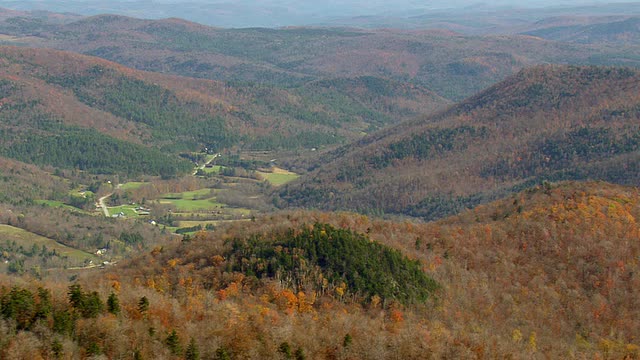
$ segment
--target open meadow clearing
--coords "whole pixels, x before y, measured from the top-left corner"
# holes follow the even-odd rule
[[[259,171],[260,176],[274,186],[281,186],[297,179],[300,175],[277,167],[273,167],[271,172],[263,172]]]

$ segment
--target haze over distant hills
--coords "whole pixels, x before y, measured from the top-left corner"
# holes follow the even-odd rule
[[[60,12],[70,12],[84,15],[115,14],[154,19],[173,17],[178,17],[209,25],[223,27],[269,27],[340,23],[348,25],[382,27],[392,25],[398,27],[433,27],[433,17],[453,20],[471,12],[489,14],[497,14],[501,17],[522,18],[523,13],[516,8],[538,9],[526,15],[529,20],[545,13],[541,8],[577,8],[563,10],[566,14],[592,13],[596,11],[602,14],[608,11],[600,5],[606,2],[598,1],[535,1],[523,3],[503,0],[482,2],[469,0],[437,1],[426,2],[409,0],[395,1],[320,1],[308,0],[304,1],[276,0],[255,2],[250,0],[234,1],[224,1],[220,0],[202,1],[193,0],[189,1],[172,0],[154,1],[147,0],[89,1],[67,0],[63,1],[41,0],[1,0],[0,6],[20,10],[44,10]],[[616,1],[615,3],[628,3],[631,1]],[[362,17],[368,17],[368,21],[362,22]],[[592,5],[598,5],[598,9],[594,9]]]
[[[618,2],[612,3],[576,3],[561,3],[553,4],[547,7],[519,3],[515,5],[505,6],[498,6],[486,4],[478,4],[461,8],[451,7],[399,15],[391,11],[383,14],[339,18],[317,24],[327,26],[348,26],[368,28],[421,29],[447,29],[465,34],[481,35],[494,34],[516,34],[548,26],[546,22],[550,19],[554,19],[559,27],[560,22],[572,25],[577,23],[604,22],[611,21],[611,16],[635,16],[640,15],[640,3],[635,2],[625,3]]]
[[[555,41],[529,35],[489,36],[467,36],[444,30],[401,31],[384,29],[371,30],[335,28],[241,29],[218,29],[178,19],[145,20],[113,15],[100,15],[62,24],[31,17],[9,17],[0,22],[0,32],[6,35],[0,42],[17,45],[54,48],[97,56],[138,69],[226,81],[236,85],[251,86],[257,84],[303,91],[315,81],[367,76],[376,81],[410,84],[453,101],[461,100],[503,79],[524,67],[536,64],[557,63],[583,65],[615,65],[636,66],[640,65],[640,45],[602,41],[597,44]],[[569,19],[543,23],[556,27],[579,20]],[[616,25],[609,29],[603,28],[613,35],[612,39],[625,39],[623,32],[616,35]],[[381,94],[389,94],[378,85]]]

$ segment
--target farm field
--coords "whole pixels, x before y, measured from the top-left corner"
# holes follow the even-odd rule
[[[188,191],[179,193],[173,193],[165,194],[163,197],[167,199],[188,199],[195,200],[198,198],[204,198],[210,196],[212,193],[212,189],[206,188],[196,190],[192,191]]]
[[[166,225],[166,229],[172,231],[182,228],[188,228],[200,226],[204,227],[211,224],[215,226],[221,222],[230,221],[247,220],[264,209],[265,205],[261,192],[262,181],[266,181],[273,186],[281,186],[298,178],[299,174],[277,167],[272,167],[263,171],[250,170],[259,175],[258,179],[239,176],[233,176],[221,175],[220,172],[224,165],[215,165],[206,168],[204,164],[196,168],[213,175],[214,180],[210,179],[201,180],[200,188],[195,190],[180,192],[169,192],[154,196],[154,201],[161,205],[170,205],[167,209],[170,216],[163,220],[163,216],[155,215],[154,219]],[[108,208],[110,216],[121,216],[127,218],[136,218],[141,215],[135,210],[137,205],[124,205]],[[118,189],[134,191],[149,183],[138,181],[120,184]],[[210,163],[219,156],[207,155],[205,164]],[[269,160],[274,154],[268,154]],[[268,162],[263,162],[266,168]]]
[[[205,167],[202,169],[205,173],[209,174],[213,173],[214,174],[219,174],[222,167],[223,166],[218,165],[214,165],[211,167]]]
[[[165,198],[160,200],[160,203],[165,204],[171,204],[175,205],[177,210],[181,212],[197,211],[202,210],[211,210],[226,207],[224,204],[215,202],[215,199],[200,199],[196,200],[192,199],[167,199]]]
[[[63,245],[51,239],[29,232],[25,230],[8,225],[0,225],[0,236],[3,241],[15,241],[23,247],[23,248],[28,249],[35,245],[38,247],[46,246],[48,250],[52,251],[54,250],[63,256],[67,256],[74,264],[81,264],[87,261],[92,261],[97,264],[101,261],[100,258],[92,254]]]
[[[187,212],[209,210],[220,209],[226,207],[226,205],[216,201],[214,191],[208,188],[207,188],[179,193],[174,193],[166,194],[160,199],[160,203],[175,205],[177,211],[182,212]]]
[[[281,186],[297,179],[300,175],[274,166],[272,172],[258,172],[263,178],[274,186]]]
[[[131,190],[136,189],[148,183],[146,182],[128,182],[123,184],[122,183],[119,187],[123,190]]]
[[[180,221],[180,227],[185,227],[196,226],[200,224],[204,226],[208,223],[221,220],[238,219],[248,217],[252,214],[252,210],[247,208],[231,206],[217,200],[217,195],[225,191],[222,189],[213,189],[205,188],[197,190],[178,193],[172,193],[166,194],[158,201],[162,204],[170,204],[175,206],[175,210],[173,213],[177,218],[186,219]],[[189,225],[182,224],[187,220]]]

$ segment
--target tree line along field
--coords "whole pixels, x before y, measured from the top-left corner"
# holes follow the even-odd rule
[[[38,269],[81,267],[92,265],[100,265],[104,260],[94,254],[90,253],[66,246],[52,239],[46,238],[19,228],[7,225],[0,225],[0,252],[2,264],[0,264],[7,272],[19,275],[33,270],[35,276],[42,276]]]

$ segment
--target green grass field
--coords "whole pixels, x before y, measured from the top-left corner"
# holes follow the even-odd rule
[[[275,186],[281,186],[292,181],[296,180],[299,176],[298,174],[290,173],[275,173],[258,172],[264,179],[270,183]]]
[[[193,200],[194,198],[198,198],[209,197],[212,193],[212,189],[206,188],[197,190],[185,192],[181,193],[182,197],[182,199]]]
[[[137,207],[134,205],[120,205],[122,206],[112,207],[108,207],[109,214],[111,215],[115,215],[121,212],[127,217],[139,217],[138,213],[134,210]]]
[[[216,201],[214,196],[212,196],[212,189],[205,188],[202,189],[180,193],[175,193],[165,194],[160,201],[162,203],[175,205],[178,211],[185,212],[203,210],[211,210],[225,207],[227,206]]]
[[[226,207],[226,205],[217,202],[213,199],[202,199],[198,200],[186,199],[164,199],[160,200],[160,203],[171,204],[175,206],[178,211],[185,212],[200,210],[211,210]]]
[[[207,168],[208,167],[203,168],[203,171],[206,173],[212,173],[219,174],[222,167],[223,166],[215,165],[213,167]]]
[[[167,199],[172,200],[181,199],[192,200],[195,198],[200,198],[207,197],[211,193],[211,189],[207,188],[197,190],[193,191],[189,191],[180,193],[169,193],[163,195],[163,199]]]
[[[43,245],[47,247],[50,250],[54,250],[63,255],[76,262],[82,263],[86,260],[92,260],[95,264],[99,264],[102,260],[95,255],[66,246],[53,240],[27,231],[22,229],[7,225],[0,225],[0,238],[4,241],[15,241],[27,249],[32,247],[34,244],[39,247]]]
[[[138,188],[148,183],[144,182],[126,182],[128,183],[121,184],[120,188],[123,190],[133,190]]]

